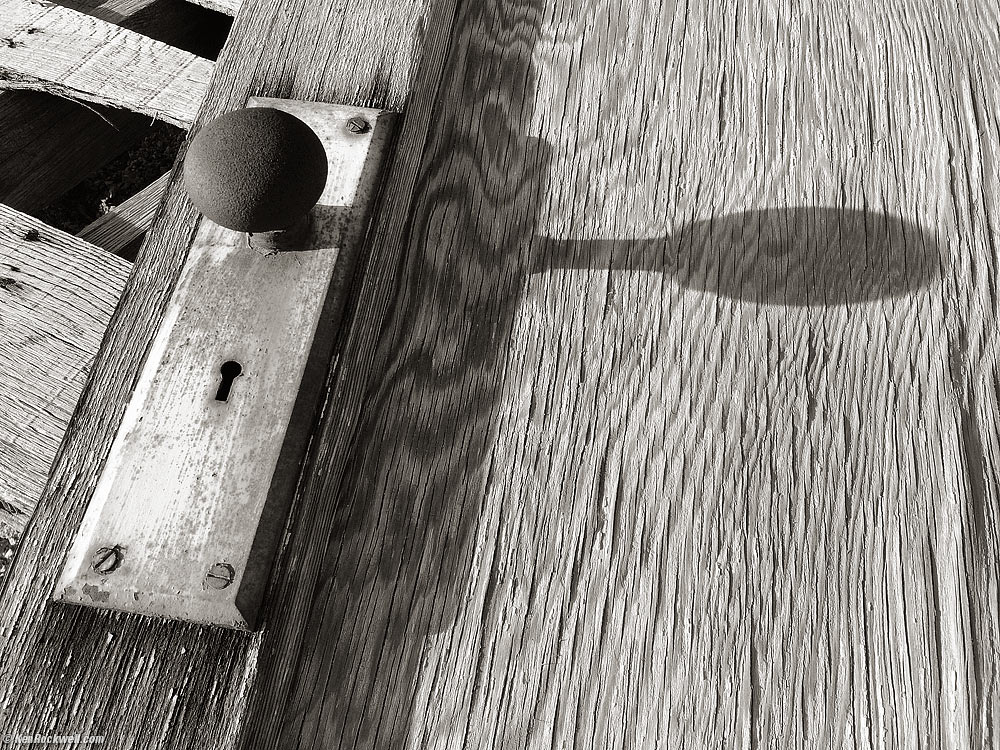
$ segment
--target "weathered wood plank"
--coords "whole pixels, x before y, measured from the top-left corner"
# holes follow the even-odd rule
[[[990,231],[1000,208],[989,176],[1000,139],[996,123],[996,11],[942,18],[937,4],[844,5],[616,3],[567,1],[468,4],[460,14],[423,157],[399,286],[366,284],[342,362],[363,360],[369,338],[381,344],[344,476],[334,475],[344,415],[330,419],[306,491],[338,499],[335,513],[303,517],[293,553],[329,564],[317,588],[296,669],[266,652],[258,672],[259,716],[285,705],[280,747],[993,747],[998,724],[997,535],[996,266]],[[331,402],[351,400],[354,372],[344,369]],[[294,683],[288,703],[271,688],[282,676]]]
[[[220,12],[234,17],[238,12],[242,4],[241,0],[190,0],[193,2],[206,8]]]
[[[428,18],[415,6],[249,2],[234,29],[202,117],[242,103],[248,91],[391,107],[410,95],[398,156],[340,354],[262,635],[254,638],[49,606],[43,602],[103,458],[193,231],[193,216],[174,187],[141,257],[2,604],[0,695],[11,732],[51,728],[108,734],[119,747],[885,747],[988,748],[998,744],[998,467],[995,226],[1000,208],[992,174],[1000,145],[997,10],[978,1],[947,8],[924,0],[845,4],[523,0],[436,5]],[[428,34],[415,58],[406,44],[418,21]]]
[[[322,549],[313,549],[311,558],[282,566],[276,580],[292,601],[270,606],[263,635],[252,636],[50,604],[48,600],[58,568],[90,496],[89,482],[96,478],[194,232],[197,217],[177,183],[175,169],[167,199],[146,240],[57,463],[0,601],[0,700],[8,732],[29,731],[31,727],[76,726],[84,733],[106,734],[115,747],[238,747],[247,718],[253,674],[262,643],[282,666],[267,700],[277,711],[254,713],[264,725],[260,742],[264,744],[282,723],[283,698],[296,671],[296,658],[314,587],[322,575]],[[434,119],[434,101],[441,61],[449,42],[453,6],[427,8],[423,2],[368,3],[347,7],[333,0],[276,3],[253,0],[239,14],[216,67],[215,82],[203,102],[199,123],[244,104],[250,95],[270,95],[399,110],[411,95],[398,152],[419,153]],[[411,164],[401,159],[389,180],[395,187],[389,227],[379,233],[398,253],[415,173]],[[332,512],[329,499],[313,491],[307,502],[308,516]],[[352,263],[346,263],[336,286],[345,302],[351,294]],[[394,268],[378,263],[369,270],[383,285],[395,277]],[[89,696],[84,706],[66,691],[67,685],[77,685]],[[348,421],[361,404],[355,397],[343,403]],[[370,358],[356,363],[362,373],[371,365]],[[128,691],[123,691],[119,675],[128,675]],[[33,672],[31,680],[17,678],[26,668]],[[355,379],[350,389],[364,388],[363,379]]]
[[[213,65],[209,61],[94,17],[58,5],[27,0],[4,0],[0,7],[0,34],[4,38],[0,48],[0,88],[36,90],[134,111],[186,127],[192,122],[208,85]]]
[[[78,238],[112,253],[119,254],[149,229],[162,202],[168,186],[170,174],[166,173],[143,189],[91,223],[77,234]]]
[[[215,61],[231,27],[232,18],[182,0],[63,0],[59,4],[79,11],[204,58]]]
[[[43,490],[52,463],[97,352],[102,337],[128,275],[129,264],[93,246],[0,204],[0,535],[19,532]]]

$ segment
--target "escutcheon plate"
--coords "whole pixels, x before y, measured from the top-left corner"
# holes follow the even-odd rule
[[[323,140],[329,161],[327,185],[314,211],[310,237],[303,249],[264,256],[246,246],[246,237],[203,218],[80,528],[71,547],[52,598],[58,601],[241,629],[254,629],[314,420],[344,300],[345,260],[355,257],[368,226],[395,120],[394,113],[319,103],[256,98],[247,105],[279,107],[307,122]],[[349,118],[361,116],[372,125],[365,133],[348,127]],[[108,571],[108,549],[116,551],[118,564]]]

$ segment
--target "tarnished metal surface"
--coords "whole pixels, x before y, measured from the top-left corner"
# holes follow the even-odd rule
[[[341,295],[331,291],[341,253],[363,241],[393,123],[391,113],[334,105],[256,98],[250,105],[275,106],[298,116],[314,129],[326,145],[330,172],[326,188],[314,211],[310,238],[304,250],[263,256],[246,247],[246,236],[203,220],[88,509],[53,595],[55,600],[237,628],[253,628],[286,516],[332,349]],[[373,126],[360,133],[347,122],[360,115]],[[117,550],[113,566],[99,550]]]

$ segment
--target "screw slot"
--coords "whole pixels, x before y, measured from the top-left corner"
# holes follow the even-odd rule
[[[358,134],[366,133],[370,128],[369,122],[361,116],[354,116],[349,119],[346,124],[347,128],[351,133]]]
[[[231,361],[225,361],[220,368],[222,379],[214,400],[225,402],[228,400],[235,378],[242,374],[242,367],[239,362]]]
[[[211,567],[206,575],[205,582],[205,587],[210,589],[221,590],[226,588],[232,584],[235,577],[235,568],[227,563],[220,562],[215,564]]]
[[[116,545],[109,547],[103,547],[98,549],[95,553],[92,560],[92,567],[94,571],[103,574],[109,574],[115,571],[120,565],[122,561],[124,552],[120,545]]]

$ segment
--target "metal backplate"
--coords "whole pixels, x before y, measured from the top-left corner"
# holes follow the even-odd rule
[[[254,628],[303,457],[331,355],[343,295],[338,280],[344,272],[341,256],[354,254],[366,231],[392,129],[392,113],[333,105],[255,98],[249,106],[271,106],[290,112],[312,127],[326,146],[329,165],[327,186],[314,211],[310,238],[302,249],[265,256],[248,247],[245,234],[227,230],[203,218],[82,524],[53,595],[59,601],[244,629]],[[362,131],[348,119],[361,116],[370,126]]]

